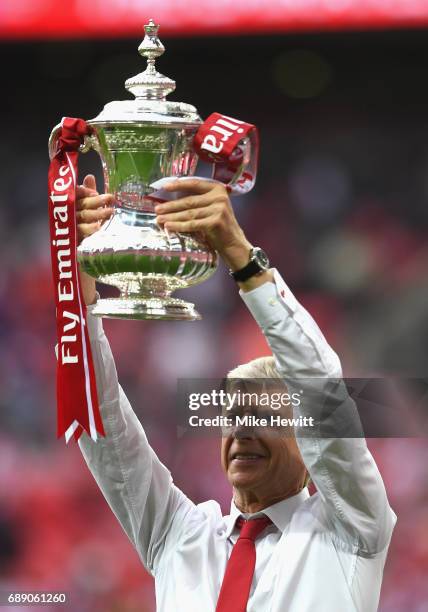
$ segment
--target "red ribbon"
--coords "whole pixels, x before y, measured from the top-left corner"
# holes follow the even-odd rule
[[[254,186],[257,170],[259,142],[257,129],[254,125],[217,113],[212,113],[200,127],[194,138],[194,147],[200,158],[204,161],[214,163],[213,178],[226,184],[229,191],[235,194],[245,194]]]
[[[82,297],[76,254],[77,240],[75,202],[78,150],[83,141],[84,136],[90,134],[91,129],[83,119],[63,118],[55,155],[51,161],[48,178],[48,199],[52,268],[56,305],[56,317],[58,348],[57,361],[57,406],[58,420],[57,433],[58,437],[65,435],[67,443],[73,435],[76,442],[84,430],[96,441],[98,434],[104,436],[105,434],[99,409],[94,368],[86,320],[86,306]]]

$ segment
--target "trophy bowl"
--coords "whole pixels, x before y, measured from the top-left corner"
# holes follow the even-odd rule
[[[78,260],[82,269],[102,282],[117,287],[120,291],[120,297],[99,299],[93,310],[94,315],[111,318],[132,319],[194,320],[201,318],[192,303],[171,296],[172,292],[204,281],[216,271],[217,255],[204,241],[202,236],[195,234],[170,233],[157,225],[154,207],[158,201],[156,183],[163,178],[192,177],[199,159],[193,147],[193,139],[202,121],[194,106],[166,100],[166,96],[175,89],[175,82],[156,71],[155,59],[165,51],[157,35],[158,27],[152,20],[145,27],[145,37],[139,48],[139,53],[147,59],[147,67],[145,71],[127,80],[124,87],[136,96],[134,100],[116,101],[108,103],[97,117],[86,122],[92,127],[92,134],[86,137],[80,151],[96,150],[101,159],[104,176],[104,191],[114,195],[114,214],[98,231],[83,240],[78,249]],[[60,125],[53,129],[49,142],[50,157],[54,157]]]

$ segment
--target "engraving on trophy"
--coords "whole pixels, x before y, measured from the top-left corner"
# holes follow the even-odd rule
[[[107,146],[110,151],[133,151],[137,152],[146,150],[149,151],[168,152],[169,139],[165,133],[161,133],[157,135],[131,132],[130,130],[118,130],[118,129],[112,132],[106,132],[105,137]]]

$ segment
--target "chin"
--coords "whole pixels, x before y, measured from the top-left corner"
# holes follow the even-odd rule
[[[257,478],[248,474],[234,474],[229,477],[229,481],[232,486],[236,488],[243,489],[250,489],[255,487],[257,483]]]

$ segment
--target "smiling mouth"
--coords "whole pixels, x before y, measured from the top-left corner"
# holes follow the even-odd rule
[[[231,456],[231,461],[240,462],[253,462],[265,458],[265,456],[255,453],[233,453]]]

